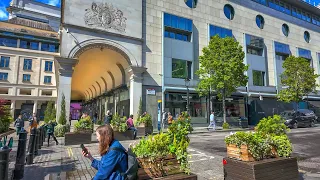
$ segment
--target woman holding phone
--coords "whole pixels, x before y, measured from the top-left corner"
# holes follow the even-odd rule
[[[91,166],[97,170],[97,172],[93,180],[124,180],[124,177],[120,174],[127,171],[128,165],[128,161],[125,148],[121,145],[119,141],[114,140],[114,132],[109,124],[98,127],[96,131],[97,140],[99,141],[99,152],[102,157],[100,161],[93,158],[91,154],[87,149],[83,147],[82,153],[84,157],[89,158],[92,162]]]

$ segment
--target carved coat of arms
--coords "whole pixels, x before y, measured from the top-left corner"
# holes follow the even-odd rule
[[[93,2],[91,6],[92,7],[85,10],[86,11],[84,19],[85,20],[85,24],[91,27],[98,27],[106,29],[113,29],[122,33],[125,32],[126,26],[126,22],[127,18],[124,15],[122,11],[115,7],[111,4],[107,3],[97,3]]]

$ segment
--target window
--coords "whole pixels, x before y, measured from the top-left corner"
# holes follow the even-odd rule
[[[233,20],[235,12],[233,7],[229,4],[228,4],[224,6],[224,13],[226,17],[230,20]]]
[[[197,4],[197,1],[199,0],[184,0],[186,4],[189,8],[196,8]]]
[[[265,25],[264,19],[261,15],[257,15],[256,18],[256,23],[259,28],[262,29],[264,28],[264,23]]]
[[[10,61],[10,57],[1,56],[0,65],[1,68],[9,68]]]
[[[191,41],[192,27],[192,20],[191,20],[181,17],[165,13],[164,16],[164,24],[165,28],[164,35],[165,37],[179,40],[186,41]]]
[[[0,81],[7,81],[8,79],[8,73],[0,73]]]
[[[219,37],[223,38],[228,37],[232,37],[232,30],[223,28],[218,26],[210,25],[209,29],[210,37],[217,35],[219,35]]]
[[[44,76],[44,83],[47,84],[51,84],[51,78],[53,77],[49,76]]]
[[[307,43],[311,42],[310,41],[310,33],[307,31],[305,31],[304,34],[304,38]]]
[[[30,74],[23,74],[23,82],[30,82],[31,76]]]
[[[41,46],[41,51],[54,52],[58,52],[59,50],[59,45],[57,44],[52,44],[42,43]]]
[[[191,78],[191,73],[192,63],[191,61],[187,61],[183,60],[173,59],[172,62],[172,78],[179,78],[184,79],[188,77],[190,80]]]
[[[254,71],[252,71],[253,75],[253,85],[256,86],[265,86],[265,72],[261,71],[252,70]]]
[[[288,37],[289,33],[289,26],[287,24],[283,24],[282,27],[282,31],[285,36]]]
[[[53,62],[51,61],[45,61],[45,71],[48,72],[52,72],[53,64]]]
[[[281,54],[290,55],[291,53],[289,45],[277,42],[275,42],[275,50],[276,54]]]
[[[298,51],[299,57],[302,57],[306,59],[311,60],[312,59],[311,52],[311,51],[306,49],[300,48],[298,48]]]
[[[263,38],[258,37],[250,35],[247,35],[246,33],[246,41],[247,53],[255,55],[262,56],[263,54],[264,46],[264,42]]]
[[[26,70],[32,70],[32,59],[24,59],[24,65],[23,69]]]
[[[21,40],[20,43],[20,48],[28,49],[37,50],[39,49],[39,42],[34,42],[23,40]]]
[[[0,35],[0,46],[13,47],[15,47],[16,49],[17,45],[17,39],[5,37],[1,37]]]

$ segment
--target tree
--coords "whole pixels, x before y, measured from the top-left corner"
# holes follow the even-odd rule
[[[58,123],[64,125],[66,125],[66,111],[65,102],[65,98],[64,94],[62,94],[61,109],[60,115]]]
[[[224,123],[226,123],[226,117],[225,98],[229,96],[234,92],[235,92],[237,87],[244,86],[248,83],[248,77],[244,74],[249,68],[243,62],[245,54],[244,53],[241,45],[231,37],[221,38],[217,35],[212,37],[209,43],[208,47],[204,47],[202,51],[203,55],[199,57],[200,64],[200,68],[197,72],[197,75],[199,75],[200,79],[197,89],[200,95],[208,95],[213,89],[219,98],[223,103],[223,115]]]
[[[56,120],[56,111],[55,104],[56,103],[52,102],[52,106],[51,117],[50,115],[51,119],[50,117],[51,120]]]
[[[137,114],[136,122],[139,122],[142,114],[143,113],[142,110],[142,98],[140,97],[139,105],[138,109]]]
[[[47,104],[46,109],[44,115],[44,121],[45,123],[49,123],[49,121],[53,120],[51,119],[52,111],[52,101],[49,101]]]
[[[9,130],[10,124],[13,120],[13,118],[10,112],[10,105],[7,104],[10,103],[6,100],[0,99],[0,133],[7,132]]]
[[[310,62],[304,58],[300,57],[290,56],[286,58],[283,64],[284,71],[281,75],[281,82],[282,86],[287,87],[280,91],[278,95],[278,99],[285,102],[294,102],[299,103],[297,102],[302,101],[303,97],[308,95],[308,94],[313,92],[316,93],[316,87],[318,87],[318,84],[316,84],[316,78],[320,77],[318,76],[320,75],[314,74],[314,69],[310,66]]]

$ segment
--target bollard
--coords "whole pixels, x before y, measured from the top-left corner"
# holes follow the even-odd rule
[[[36,128],[32,128],[29,141],[28,152],[26,160],[27,165],[33,164],[34,153],[35,149],[36,137],[35,138],[36,134]]]
[[[46,136],[46,127],[43,126],[43,133],[44,131],[43,138],[43,142],[45,142]]]
[[[38,136],[37,141],[38,150],[39,149],[41,149],[41,131],[40,127],[37,131]]]
[[[41,136],[40,141],[41,146],[43,146],[44,142],[43,139],[44,133],[44,129],[41,125],[40,129],[41,133],[40,132]]]
[[[25,131],[19,133],[19,139],[17,153],[16,159],[15,168],[13,172],[13,179],[15,180],[19,180],[23,178],[24,174],[24,167],[26,155],[27,136],[27,132]]]
[[[35,144],[34,155],[37,156],[38,154],[38,138],[39,136],[38,129],[36,129],[35,138]]]
[[[0,179],[3,180],[8,180],[8,175],[9,159],[9,154],[11,150],[9,149],[0,149]]]

